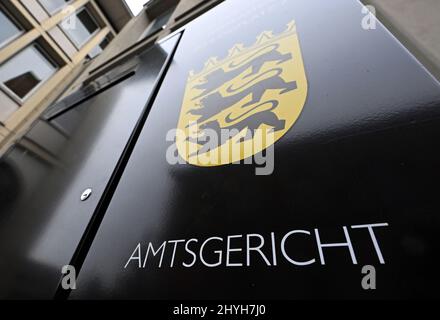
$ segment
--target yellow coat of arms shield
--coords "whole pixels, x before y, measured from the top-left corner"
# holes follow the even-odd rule
[[[176,142],[179,155],[188,163],[199,166],[216,166],[239,162],[260,152],[272,145],[284,135],[294,124],[302,111],[307,95],[307,82],[295,22],[291,21],[282,33],[275,35],[270,31],[265,31],[258,36],[255,44],[247,48],[240,44],[235,45],[224,60],[220,61],[216,58],[209,59],[200,73],[190,72],[187,83],[176,135]]]

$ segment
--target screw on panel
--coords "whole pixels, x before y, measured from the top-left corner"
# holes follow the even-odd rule
[[[85,189],[81,195],[81,201],[85,201],[90,197],[92,193],[92,189],[91,188],[87,188],[86,191]]]

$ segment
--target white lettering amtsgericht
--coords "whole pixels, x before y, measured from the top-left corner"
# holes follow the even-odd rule
[[[344,226],[340,227],[341,233],[345,240],[337,242],[323,241],[322,238],[328,238],[325,233],[316,228],[312,231],[300,229],[294,229],[282,234],[277,234],[273,232],[264,235],[256,233],[236,235],[214,236],[204,239],[193,238],[189,239],[171,240],[154,243],[150,242],[145,244],[138,243],[123,268],[134,267],[141,269],[150,268],[174,268],[179,267],[190,268],[197,265],[209,268],[222,267],[233,268],[246,267],[263,263],[269,267],[275,267],[282,262],[296,266],[304,267],[318,263],[322,265],[326,264],[325,256],[336,250],[347,252],[347,263],[357,265],[356,251],[366,247],[364,245],[357,247],[352,241],[349,232],[355,233],[365,229],[363,237],[364,241],[371,242],[371,246],[378,257],[372,263],[378,260],[381,265],[386,263],[377,237],[375,233],[375,229],[389,226],[388,223],[374,223],[360,225]],[[296,252],[293,244],[297,241],[310,241],[316,248],[306,255]]]

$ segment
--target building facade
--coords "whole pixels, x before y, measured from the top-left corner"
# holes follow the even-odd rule
[[[124,63],[147,48],[224,0],[147,0],[142,12],[134,17],[123,0],[12,0],[0,5],[0,23],[2,27],[0,46],[0,154],[5,153],[13,143],[22,137],[32,123],[53,103],[70,95],[81,88]]]
[[[87,84],[128,61],[134,56],[142,52],[146,49],[170,34],[181,28],[189,22],[224,1],[225,0],[152,0],[147,1],[142,12],[128,22],[124,28],[100,56],[95,59],[88,65],[86,70],[78,77],[73,85],[62,96],[66,96],[77,90],[85,84]]]
[[[0,150],[4,151],[29,128],[29,126],[49,105],[53,103],[104,49],[116,36],[121,29],[132,17],[128,8],[122,0],[101,1],[97,0],[11,0],[0,2]]]

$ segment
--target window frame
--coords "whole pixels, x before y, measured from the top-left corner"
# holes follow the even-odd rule
[[[78,51],[79,51],[95,36],[99,33],[102,29],[101,25],[99,24],[97,20],[86,6],[85,6],[76,11],[71,15],[77,15],[81,12],[85,10],[89,16],[93,21],[97,27],[97,30],[90,34],[87,38],[80,46],[62,26],[62,22],[57,25],[68,38]],[[71,16],[67,17],[68,18]]]
[[[20,31],[16,34],[5,40],[1,42],[0,43],[0,49],[5,47],[12,42],[21,36],[25,33],[25,29],[18,21],[4,6],[0,4],[0,12],[6,16],[6,18],[10,20],[12,24],[16,26],[19,30]]]
[[[49,54],[41,45],[36,42],[34,42],[29,45],[25,47],[10,58],[2,63],[0,66],[0,68],[6,63],[14,58],[18,54],[31,47],[35,47],[36,50],[46,59],[47,63],[54,67],[54,71],[52,75],[47,78],[39,83],[22,98],[21,98],[16,94],[1,81],[0,82],[0,88],[2,92],[3,92],[16,102],[20,106],[24,104],[28,98],[34,94],[43,85],[53,77],[61,67]]]
[[[62,11],[65,7],[73,3],[73,0],[65,1],[63,5],[57,8],[52,11],[49,11],[42,2],[41,0],[37,0],[38,3],[44,10],[49,16],[53,16],[58,13]]]

